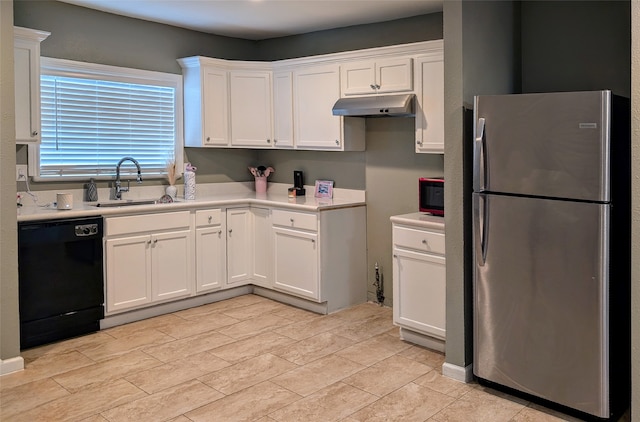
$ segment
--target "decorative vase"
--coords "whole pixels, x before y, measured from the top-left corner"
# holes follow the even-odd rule
[[[168,185],[165,190],[167,195],[169,195],[172,199],[176,199],[177,195],[177,187],[174,185]]]
[[[267,177],[265,176],[258,176],[256,177],[255,178],[255,187],[256,193],[261,194],[263,194],[267,192]]]

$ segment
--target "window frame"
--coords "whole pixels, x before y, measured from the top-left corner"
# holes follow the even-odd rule
[[[182,174],[182,164],[184,160],[184,145],[183,80],[182,75],[162,72],[100,64],[46,57],[41,57],[40,66],[41,75],[63,76],[76,78],[99,79],[128,83],[165,86],[175,88],[175,136],[174,159],[177,164],[178,173]],[[29,144],[28,157],[29,173],[33,180],[39,182],[86,181],[88,176],[61,175],[57,177],[45,176],[40,176],[40,144]],[[97,180],[111,180],[115,178],[116,169],[114,164],[113,175],[106,174],[94,176],[89,176]],[[143,176],[145,180],[154,179],[163,179],[167,176],[163,173],[145,174],[143,169]],[[121,178],[128,179],[133,176],[124,173]]]

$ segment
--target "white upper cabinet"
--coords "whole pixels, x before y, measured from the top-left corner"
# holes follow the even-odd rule
[[[40,111],[40,42],[48,37],[51,33],[26,28],[14,27],[14,60],[15,94],[15,109],[16,143],[36,143],[40,141],[40,132],[41,128]]]
[[[393,58],[387,59],[349,62],[342,65],[341,70],[341,90],[342,96],[360,95],[409,91],[413,90],[413,70],[411,58]]]
[[[185,146],[192,147],[205,147],[228,146],[230,142],[229,129],[229,117],[228,72],[224,67],[211,64],[209,59],[198,57],[192,57],[178,60],[183,69],[184,101],[184,138]]]
[[[294,74],[294,113],[295,119],[294,130],[297,147],[318,148],[339,150],[342,148],[341,117],[332,115],[332,107],[340,95],[339,88],[340,75],[338,65],[321,65],[298,70]]]
[[[443,64],[443,40],[423,42],[268,62],[224,60],[197,56],[177,60],[183,68],[184,98],[185,146],[194,147],[270,148],[333,151],[363,151],[365,147],[365,118],[333,116],[332,109],[336,101],[342,97],[408,92],[416,94],[416,152],[442,153],[444,149]]]
[[[231,70],[230,75],[230,107],[231,129],[231,145],[248,147],[273,148],[272,111],[272,98],[271,71],[251,71]]]
[[[332,109],[340,94],[340,67],[337,63],[328,65],[318,65],[296,70],[294,74],[294,135],[296,148],[301,149],[347,151],[363,151],[365,147],[365,120],[360,118],[345,118],[332,115]]]
[[[416,94],[417,98],[416,107],[416,153],[431,153],[444,154],[444,64],[441,56],[431,55],[422,57],[416,59]]]
[[[293,78],[292,71],[281,71],[279,72],[274,72],[273,79],[273,96],[274,134],[273,145],[278,148],[294,148],[293,117]]]

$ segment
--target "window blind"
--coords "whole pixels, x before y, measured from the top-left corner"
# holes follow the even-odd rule
[[[132,156],[139,162],[145,175],[161,174],[165,172],[167,160],[175,158],[176,140],[176,91],[175,87],[43,74],[41,78],[41,143],[39,147],[40,177],[81,176],[97,177],[115,174],[116,165],[123,156]],[[121,174],[133,173],[134,168],[124,164],[121,170]]]

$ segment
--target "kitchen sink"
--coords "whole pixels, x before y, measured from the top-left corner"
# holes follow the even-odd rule
[[[146,205],[166,203],[158,199],[144,199],[142,200],[112,200],[103,202],[99,202],[94,206],[99,207],[118,207],[125,206]]]

